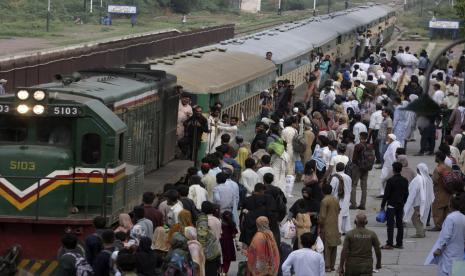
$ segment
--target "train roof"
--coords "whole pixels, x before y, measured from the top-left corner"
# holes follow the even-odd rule
[[[139,69],[127,69],[123,68],[109,69],[103,68],[80,72],[84,78],[64,86],[62,82],[55,82],[43,84],[34,87],[39,88],[46,89],[51,92],[59,92],[93,98],[102,101],[105,105],[109,105],[117,101],[138,95],[151,90],[157,90],[161,83],[168,82],[175,82],[177,78],[164,72]]]
[[[313,49],[320,46],[342,34],[354,31],[359,27],[370,23],[381,17],[388,15],[393,9],[384,5],[373,5],[371,6],[363,6],[344,11],[318,17],[314,17],[291,23],[284,24],[258,33],[224,41],[214,46],[236,51],[240,51],[250,53],[264,57],[267,51],[273,52],[273,61],[277,64],[281,64],[307,53]]]
[[[196,53],[188,52],[189,55],[185,54],[177,55],[176,59],[164,59],[166,62],[159,61],[159,63],[151,65],[151,69],[162,70],[177,76],[177,83],[182,86],[187,92],[200,94],[207,93],[217,94],[268,74],[272,73],[276,70],[275,65],[270,61],[258,56],[247,53],[230,51],[223,52],[213,48],[204,53]]]

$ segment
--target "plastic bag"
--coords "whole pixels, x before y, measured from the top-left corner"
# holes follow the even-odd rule
[[[381,223],[385,223],[387,219],[386,217],[386,213],[385,213],[384,209],[382,209],[377,213],[376,217],[376,221]]]
[[[280,226],[280,231],[282,236],[286,239],[291,239],[295,238],[296,234],[296,228],[294,224],[291,220],[287,220],[285,223]]]
[[[285,190],[286,194],[288,197],[292,197],[292,193],[295,181],[295,176],[291,175],[287,175],[285,179]]]
[[[322,240],[319,235],[313,247],[311,248],[315,251],[319,253],[323,253],[324,249],[324,245]]]

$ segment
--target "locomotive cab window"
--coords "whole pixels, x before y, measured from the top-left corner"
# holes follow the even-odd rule
[[[0,119],[0,142],[22,142],[26,140],[28,132],[28,126],[26,120],[15,117],[3,116]]]
[[[101,158],[101,139],[99,135],[94,133],[88,133],[83,136],[82,140],[81,149],[81,158],[84,163],[89,164],[95,164],[99,162]]]
[[[70,124],[69,120],[63,119],[58,119],[44,118],[37,121],[37,142],[41,143],[45,143],[49,145],[60,146],[68,146],[71,141],[71,131]]]

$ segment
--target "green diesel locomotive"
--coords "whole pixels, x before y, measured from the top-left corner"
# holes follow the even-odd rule
[[[19,88],[16,93],[0,97],[0,225],[0,252],[15,243],[23,244],[23,258],[55,259],[61,235],[66,231],[84,235],[91,231],[91,220],[96,214],[105,216],[110,223],[115,221],[119,213],[128,211],[139,203],[142,192],[144,173],[152,171],[173,159],[175,150],[177,111],[179,98],[175,91],[176,77],[165,72],[140,68],[87,70],[73,76],[56,76],[61,81],[24,88]]]

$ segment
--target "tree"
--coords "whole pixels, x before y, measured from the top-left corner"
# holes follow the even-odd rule
[[[465,18],[465,0],[457,0],[455,6],[456,13],[459,15],[462,20],[464,20]]]
[[[192,1],[190,0],[171,0],[172,10],[178,13],[187,14],[191,11],[192,7]]]

